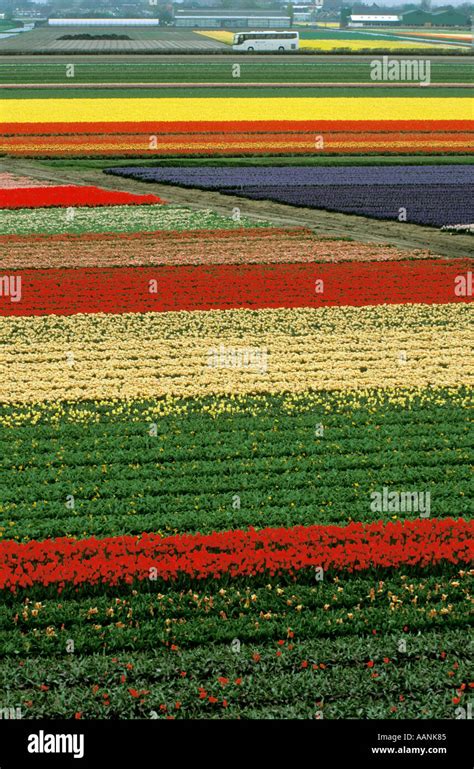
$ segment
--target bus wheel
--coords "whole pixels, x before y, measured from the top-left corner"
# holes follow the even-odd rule
[[[249,46],[247,49],[247,51],[252,52],[254,52],[254,47]]]
[[[279,52],[283,52],[285,50],[284,47],[280,46],[278,49]]]

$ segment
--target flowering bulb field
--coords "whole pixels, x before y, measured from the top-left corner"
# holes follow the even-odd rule
[[[160,230],[152,232],[96,233],[87,232],[50,235],[42,233],[35,235],[0,235],[2,263],[5,268],[95,267],[99,260],[103,267],[184,264],[227,264],[324,262],[397,260],[411,258],[430,258],[429,249],[405,251],[396,247],[318,238],[309,229],[260,227],[256,228],[212,229]]]
[[[469,184],[472,179],[472,166],[445,165],[441,166],[420,166],[404,164],[400,166],[374,166],[362,167],[347,165],[341,168],[324,166],[317,169],[303,166],[296,168],[290,166],[266,167],[252,166],[230,167],[149,167],[131,166],[106,169],[105,173],[152,183],[167,183],[210,189],[230,189],[248,186],[320,186],[347,185],[360,186],[389,184],[399,186],[408,184],[415,185],[443,184],[456,185]]]
[[[0,208],[4,209],[39,208],[50,206],[68,207],[75,206],[87,206],[91,207],[109,205],[155,204],[163,202],[154,195],[138,195],[84,186],[58,186],[46,185],[42,187],[29,187],[13,189],[0,187]]]
[[[361,85],[311,88],[297,82],[282,89],[277,83],[263,87],[241,84],[234,79],[230,87],[219,83],[200,89],[176,86],[174,90],[159,87],[111,89],[72,89],[56,84],[51,90],[19,88],[5,91],[0,126],[0,152],[19,157],[159,157],[258,155],[292,155],[321,156],[365,154],[370,155],[463,155],[472,152],[473,125],[470,92],[467,87],[402,87],[398,84],[377,83],[375,88]],[[371,70],[367,62],[367,78]]]
[[[50,270],[26,269],[21,270],[22,298],[13,305],[0,305],[0,315],[66,315],[78,313],[97,313],[189,311],[337,306],[362,306],[379,304],[464,302],[464,296],[452,295],[456,277],[471,264],[467,260],[426,259],[403,262],[392,260],[382,264],[367,262],[332,264],[253,264],[173,265],[169,266],[94,268],[79,267]]]
[[[472,697],[472,652],[468,644],[474,532],[470,491],[473,437],[466,415],[472,404],[472,259],[441,256],[428,246],[418,249],[320,236],[310,228],[239,216],[168,203],[161,196],[68,184],[48,184],[7,172],[0,174],[0,375],[0,432],[2,484],[0,494],[0,678],[4,708],[21,708],[24,718],[109,719],[227,719],[454,718]],[[121,178],[234,191],[282,191],[343,198],[350,183],[354,202],[367,189],[388,210],[381,191],[387,183],[400,206],[415,189],[457,207],[457,222],[469,208],[450,193],[467,187],[469,168],[450,166],[439,168],[366,169],[297,169],[117,168]]]
[[[421,167],[405,166],[324,168],[305,167],[195,168],[151,168],[129,167],[108,169],[106,173],[149,182],[162,182],[207,189],[217,189],[222,192],[258,200],[271,200],[311,208],[319,208],[383,219],[401,220],[438,227],[471,221],[474,216],[474,203],[473,166],[435,166]]]
[[[300,24],[299,33],[300,39],[299,44],[302,49],[312,49],[318,51],[344,50],[348,52],[354,52],[360,50],[369,51],[373,49],[395,50],[400,51],[407,49],[414,50],[419,49],[421,54],[426,47],[433,49],[433,45],[440,46],[450,46],[455,49],[459,47],[468,45],[472,40],[472,35],[443,35],[437,32],[426,35],[421,34],[413,30],[409,36],[395,28],[391,30],[377,29],[364,30],[360,29],[336,28],[323,29],[318,22],[317,28],[306,28]],[[233,33],[225,30],[205,30],[196,33],[228,45],[232,45]]]
[[[112,539],[60,539],[22,544],[8,542],[0,546],[4,563],[2,587],[14,591],[37,584],[58,586],[61,590],[68,586],[129,583],[148,580],[151,572],[156,571],[156,578],[168,582],[182,576],[192,579],[250,577],[266,571],[271,577],[282,574],[290,577],[308,569],[363,571],[368,568],[433,565],[440,561],[470,562],[474,555],[471,526],[463,521],[422,521],[399,523],[353,524],[347,527],[317,526],[242,531],[238,530],[203,535],[166,537],[145,534],[141,537],[119,537]]]
[[[0,172],[0,190],[11,190],[16,194],[19,189],[44,188],[53,184],[47,181],[41,181],[29,178],[29,177],[15,175],[9,172]]]
[[[192,132],[181,132],[173,127],[161,129],[159,142],[151,137],[150,130],[136,123],[131,132],[124,132],[121,126],[106,125],[106,133],[97,133],[93,126],[86,126],[86,132],[79,125],[73,128],[61,127],[62,133],[56,135],[54,126],[42,125],[37,130],[51,132],[51,135],[22,135],[23,127],[16,129],[16,136],[0,136],[0,150],[14,156],[39,157],[61,157],[65,154],[81,157],[94,156],[153,157],[250,155],[313,155],[317,149],[319,154],[340,155],[365,154],[369,155],[422,154],[463,154],[472,150],[473,131],[463,130],[449,131],[442,127],[420,130],[409,124],[402,130],[392,130],[392,126],[374,122],[365,130],[362,125],[349,132],[337,124],[331,125],[326,135],[316,141],[315,131],[290,123],[287,129],[278,130],[278,126],[255,126],[247,131],[244,125],[212,132],[196,124]]]
[[[103,22],[99,5],[93,22],[60,14],[0,43],[0,711],[1,769],[23,765],[20,753],[8,764],[1,730],[3,718],[20,718],[62,735],[86,733],[85,764],[95,758],[87,738],[90,722],[100,721],[101,736],[115,723],[124,732],[102,740],[108,762],[121,767],[129,722],[145,721],[162,740],[165,720],[306,720],[315,731],[333,725],[342,750],[345,718],[391,735],[413,718],[433,735],[449,730],[430,721],[469,719],[473,707],[472,592],[474,553],[472,408],[474,329],[472,318],[473,129],[470,30],[362,29],[298,24],[301,51],[251,53],[228,49],[234,29],[182,28],[166,23],[160,7],[145,12],[148,18]],[[147,740],[130,740],[133,764]],[[450,765],[458,767],[450,731]]]
[[[51,207],[20,208],[0,210],[0,227],[2,235],[38,235],[42,234],[53,235],[99,233],[129,233],[163,231],[184,231],[206,229],[214,229],[238,227],[255,227],[255,223],[248,221],[243,217],[236,223],[229,217],[221,216],[210,210],[196,212],[189,209],[173,206],[163,206],[157,203],[130,207],[128,198],[126,204],[99,206],[69,206],[59,213]]]

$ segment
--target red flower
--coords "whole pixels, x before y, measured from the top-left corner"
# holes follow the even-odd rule
[[[458,705],[460,701],[460,697],[453,697],[452,700],[453,704]]]
[[[68,207],[79,206],[94,206],[149,204],[158,204],[164,202],[155,195],[140,195],[127,192],[106,190],[95,186],[61,185],[50,185],[37,188],[26,188],[20,187],[13,190],[0,189],[0,208],[30,208],[56,206]]]
[[[303,660],[301,663],[301,668],[305,668],[304,669],[308,667],[308,662],[307,660]]]
[[[138,698],[140,695],[138,690],[129,688],[128,691],[131,697],[136,698]]]
[[[374,665],[375,664],[373,660],[369,660],[367,663],[367,666],[368,668],[372,668]]]
[[[209,703],[214,704],[218,702],[218,698],[217,698],[213,696],[209,696],[208,699]]]
[[[254,653],[252,658],[255,662],[259,662],[261,658],[261,655],[257,653]]]
[[[77,721],[78,720],[82,718],[82,712],[76,712],[74,717]]]
[[[218,680],[219,683],[223,686],[227,685],[229,683],[229,679],[224,677],[219,677]]]
[[[103,538],[75,539],[69,536],[41,541],[18,542],[11,540],[0,541],[0,589],[15,591],[20,588],[55,585],[60,592],[65,586],[131,584],[135,581],[148,579],[150,565],[158,565],[158,577],[170,581],[186,576],[191,579],[219,578],[226,575],[233,578],[266,572],[273,574],[292,574],[313,567],[315,562],[324,564],[326,570],[357,572],[376,566],[395,568],[408,564],[424,569],[445,562],[456,564],[471,563],[474,521],[433,518],[399,521],[355,523],[345,526],[319,525],[215,532],[211,534],[177,535],[166,537],[151,533]],[[288,630],[287,639],[294,638],[294,631]],[[177,644],[171,644],[171,651],[178,650]],[[127,669],[131,670],[134,666],[128,662]],[[406,624],[403,631],[410,632]]]
[[[49,690],[50,687],[44,684],[41,684],[39,688],[41,692],[42,691],[45,692]]]
[[[237,685],[241,685],[242,683],[242,678],[237,678],[234,683]]]

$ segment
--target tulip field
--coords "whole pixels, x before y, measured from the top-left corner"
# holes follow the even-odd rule
[[[0,590],[0,684],[3,708],[20,708],[24,719],[452,719],[473,700],[472,649],[467,642],[472,604],[474,525],[470,495],[473,437],[468,418],[473,386],[472,258],[440,255],[429,245],[413,248],[326,236],[312,228],[253,216],[173,203],[172,185],[247,194],[247,190],[282,189],[321,195],[376,188],[384,169],[367,169],[366,184],[358,184],[360,169],[268,169],[116,167],[103,174],[103,184],[58,182],[7,170],[0,172]],[[468,198],[468,165],[387,170],[391,195],[431,186],[431,200],[438,198],[436,224],[472,219]],[[37,99],[20,114],[25,143],[38,141],[29,128],[42,116],[52,131],[62,113],[61,101]],[[192,115],[191,97],[175,103],[177,121]],[[104,99],[90,104],[84,121],[99,119]],[[447,212],[454,189],[456,216],[440,216],[440,200]],[[215,105],[204,104],[201,119],[213,121]],[[170,184],[170,200],[153,186]],[[289,104],[288,120],[294,120],[298,104]],[[129,120],[132,99],[118,119]],[[442,117],[456,120],[454,105]],[[106,188],[113,181],[135,185]]]
[[[422,86],[418,84],[372,83],[372,87],[356,82],[314,87],[303,82],[247,84],[241,81],[193,84],[121,84],[117,87],[81,87],[81,83],[53,83],[45,88],[27,85],[4,85],[0,133],[0,152],[13,157],[41,158],[70,157],[137,157],[150,158],[173,157],[271,156],[424,155],[466,155],[472,152],[472,107],[468,73],[463,70],[461,83]],[[368,61],[365,75],[371,77]],[[227,78],[232,79],[229,63]]]
[[[93,207],[107,205],[128,205],[152,203],[157,204],[163,202],[154,195],[135,195],[85,186],[71,186],[63,185],[59,186],[47,185],[43,187],[12,188],[0,189],[0,209],[26,209],[30,208],[34,209],[52,206],[59,207],[69,207],[78,206]]]

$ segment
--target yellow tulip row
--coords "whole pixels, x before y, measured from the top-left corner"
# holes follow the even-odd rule
[[[455,387],[472,383],[473,371],[470,356],[474,334],[468,330],[469,307],[466,303],[445,305],[418,305],[251,311],[247,310],[106,315],[45,316],[0,319],[0,401],[26,403],[41,401],[100,399],[130,399],[169,396],[198,396],[216,394],[275,393],[281,392],[302,393],[308,390],[323,390],[441,386]]]
[[[185,399],[178,396],[166,396],[160,399],[147,400],[137,399],[99,399],[90,404],[86,402],[56,402],[39,401],[5,406],[0,412],[0,425],[9,430],[24,426],[31,427],[39,423],[56,426],[64,422],[86,425],[100,422],[103,418],[129,422],[154,423],[161,418],[171,415],[185,418],[198,411],[214,418],[225,415],[261,416],[272,404],[272,395],[264,393],[253,395],[245,394],[217,395],[210,397],[196,397]],[[348,413],[362,407],[370,413],[380,413],[380,408],[399,407],[408,410],[422,406],[449,407],[464,410],[472,407],[472,394],[464,387],[435,388],[413,387],[398,387],[394,388],[367,388],[336,390],[326,392],[310,390],[292,393],[285,392],[278,395],[281,414],[296,415],[310,412],[316,414]]]

